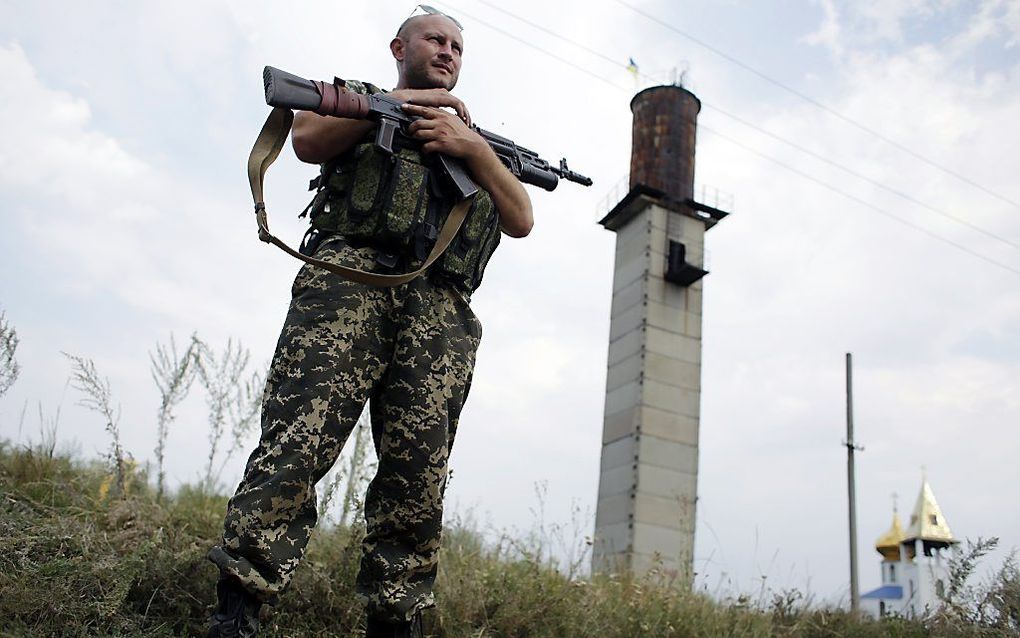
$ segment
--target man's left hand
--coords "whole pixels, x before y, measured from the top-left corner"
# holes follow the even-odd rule
[[[438,152],[456,158],[468,159],[489,149],[488,144],[457,115],[437,108],[405,103],[402,107],[407,114],[422,118],[411,123],[408,127],[408,134],[415,139],[422,142],[422,151],[426,153]]]

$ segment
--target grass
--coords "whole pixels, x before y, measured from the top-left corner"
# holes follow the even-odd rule
[[[111,473],[108,464],[80,461],[55,452],[53,446],[26,448],[0,443],[0,636],[200,636],[214,601],[215,568],[203,557],[218,535],[227,497],[209,494],[205,487],[184,487],[160,500],[145,474],[128,465],[122,491],[110,490]],[[568,578],[509,539],[487,544],[470,524],[447,528],[437,590],[438,608],[426,614],[426,633],[437,637],[552,638],[582,636],[629,638],[638,636],[697,637],[721,636],[752,637],[1003,636],[1018,635],[1017,574],[1004,568],[995,586],[981,591],[996,594],[1000,603],[986,601],[983,615],[970,614],[980,606],[961,603],[953,611],[919,621],[895,618],[857,622],[842,610],[809,608],[795,592],[785,592],[754,606],[743,600],[720,603],[702,594],[658,585],[651,580],[625,577]],[[352,588],[360,554],[358,525],[318,529],[292,585],[278,607],[263,611],[264,636],[316,637],[357,636],[362,613]]]

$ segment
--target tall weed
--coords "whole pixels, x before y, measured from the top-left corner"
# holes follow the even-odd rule
[[[19,341],[15,328],[8,322],[4,313],[0,312],[0,396],[4,395],[16,381],[20,373],[20,367],[16,359],[15,354]]]
[[[170,426],[175,418],[174,410],[185,399],[194,378],[195,361],[200,344],[197,335],[193,334],[186,349],[179,355],[173,334],[168,345],[157,343],[155,353],[150,353],[150,373],[160,393],[160,403],[157,413],[157,444],[154,451],[157,465],[157,498],[161,499],[164,495],[165,483],[165,448]]]
[[[127,456],[122,445],[119,426],[120,414],[120,406],[114,407],[112,393],[108,378],[101,377],[93,361],[79,356],[63,353],[72,363],[71,385],[84,395],[77,404],[101,415],[105,422],[105,427],[111,438],[111,446],[108,457],[114,469],[117,492],[123,494],[125,483]]]
[[[244,438],[254,426],[258,419],[265,382],[262,372],[249,370],[250,352],[239,343],[231,339],[222,351],[218,352],[203,342],[197,340],[197,354],[196,363],[198,377],[206,393],[209,427],[209,448],[206,467],[202,482],[203,488],[210,493],[214,491],[226,462],[242,447]],[[220,446],[227,431],[231,434],[231,445],[219,459]]]

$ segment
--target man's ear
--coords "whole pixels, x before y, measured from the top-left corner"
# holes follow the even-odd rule
[[[395,37],[390,44],[390,49],[393,56],[398,62],[403,60],[404,54],[404,44],[401,38]]]

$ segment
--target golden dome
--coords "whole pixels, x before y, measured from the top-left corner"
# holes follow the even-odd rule
[[[894,508],[892,524],[890,528],[876,540],[875,549],[888,561],[900,561],[900,543],[904,540],[905,536],[896,510]]]

